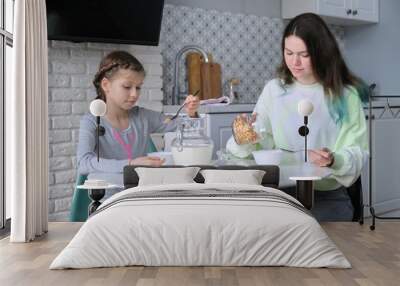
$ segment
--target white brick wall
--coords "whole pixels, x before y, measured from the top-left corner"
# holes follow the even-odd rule
[[[89,104],[96,96],[92,81],[94,75],[97,71],[98,65],[102,57],[113,50],[126,50],[138,58],[144,66],[146,71],[146,77],[138,105],[161,112],[163,99],[162,84],[162,76],[163,72],[161,51],[159,47],[93,43],[75,43],[59,41],[48,41],[49,51],[49,136],[50,150],[49,166],[50,170],[49,179],[49,220],[54,221],[63,221],[68,220],[69,211],[76,178],[76,147],[78,140],[78,134],[80,118],[88,109]]]

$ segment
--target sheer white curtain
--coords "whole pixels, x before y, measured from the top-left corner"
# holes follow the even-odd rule
[[[47,30],[45,0],[19,0],[15,2],[14,35],[14,59],[15,63],[13,75],[13,87],[14,93],[6,99],[6,148],[7,152],[6,157],[7,170],[6,177],[6,186],[11,188],[12,209],[11,214],[11,233],[10,242],[25,242],[30,241],[46,232],[48,228],[48,86],[48,63],[47,40]]]

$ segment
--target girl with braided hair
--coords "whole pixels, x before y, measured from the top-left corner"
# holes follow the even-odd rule
[[[174,121],[168,122],[163,114],[136,106],[146,73],[141,63],[129,53],[124,51],[112,51],[100,63],[99,69],[94,78],[93,83],[97,92],[97,98],[106,102],[107,112],[105,116],[101,118],[101,124],[105,129],[105,135],[100,137],[100,161],[98,162],[96,156],[97,147],[95,138],[96,132],[96,118],[89,113],[85,114],[80,122],[79,141],[77,153],[78,172],[82,174],[101,173],[117,173],[122,178],[121,174],[125,165],[141,165],[160,166],[165,161],[161,158],[145,156],[150,142],[150,134],[168,132],[177,129]],[[186,99],[185,111],[191,117],[197,116],[197,110],[199,106],[199,98],[189,95]]]

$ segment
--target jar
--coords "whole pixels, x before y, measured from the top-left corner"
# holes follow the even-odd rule
[[[178,122],[176,137],[171,144],[171,149],[175,165],[204,165],[211,164],[212,160],[213,147],[214,145],[212,141],[205,133],[206,129],[205,118],[181,118]]]

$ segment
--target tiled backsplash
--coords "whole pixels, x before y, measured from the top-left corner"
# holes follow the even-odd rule
[[[281,59],[280,52],[281,35],[284,27],[283,19],[262,17],[252,15],[238,14],[178,6],[167,4],[164,9],[160,41],[160,46],[162,50],[164,71],[163,75],[164,101],[170,105],[173,81],[175,55],[185,45],[194,44],[200,46],[207,52],[212,54],[215,61],[221,64],[223,76],[224,92],[228,92],[225,84],[232,76],[241,80],[239,87],[240,103],[255,103],[267,80],[274,77],[276,68]],[[331,29],[343,48],[344,31],[342,27],[335,26]],[[180,90],[186,90],[186,85],[184,79],[184,73],[182,72],[180,78]],[[184,71],[184,59],[180,64],[182,71]]]

